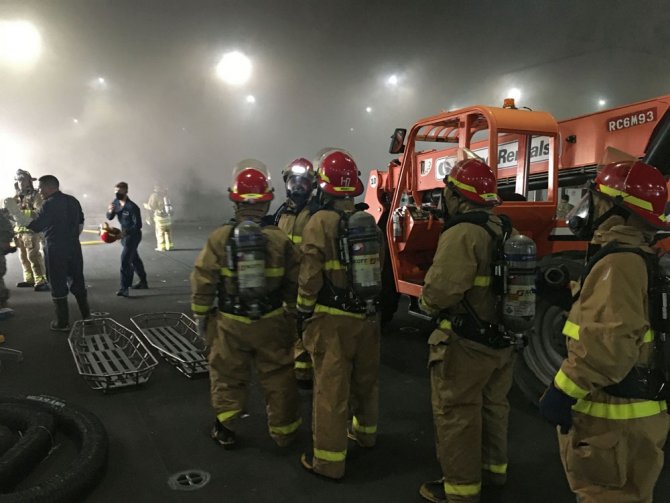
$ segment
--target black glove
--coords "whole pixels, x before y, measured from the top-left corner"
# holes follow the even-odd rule
[[[553,381],[540,399],[539,406],[540,412],[544,418],[548,420],[552,424],[560,426],[560,433],[567,434],[572,425],[572,407],[577,400],[569,396],[559,389],[555,387]]]
[[[17,251],[17,248],[15,247],[10,247],[8,248],[3,250],[2,253],[5,255],[13,253]]]

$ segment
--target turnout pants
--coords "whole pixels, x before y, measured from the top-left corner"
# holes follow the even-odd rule
[[[482,481],[500,485],[505,484],[507,468],[507,440],[509,407],[507,395],[511,387],[514,355],[511,348],[496,349],[436,329],[429,339],[429,362],[437,457],[443,473],[445,493],[449,502],[479,502]]]
[[[378,319],[359,319],[351,316],[316,313],[305,323],[304,345],[312,356],[314,375],[312,424],[313,436],[313,466],[315,472],[331,478],[337,479],[344,476],[348,440],[347,435],[347,423],[352,414],[352,430],[361,444],[370,447],[376,443],[378,412],[378,383],[380,356],[380,335]]]
[[[147,279],[143,263],[138,252],[138,247],[142,238],[141,232],[128,236],[122,239],[122,244],[123,248],[121,256],[121,266],[120,273],[121,279],[120,284],[121,288],[129,288],[132,286],[133,276],[135,272],[141,281],[146,281]]]
[[[654,487],[662,468],[664,460],[663,448],[670,428],[670,416],[665,411],[659,412],[657,407],[654,415],[632,419],[609,419],[573,412],[573,426],[567,435],[558,433],[560,453],[566,476],[572,491],[578,495],[580,503],[598,503],[605,502],[628,503],[646,503],[652,501]],[[620,403],[621,399],[612,399]]]
[[[298,333],[297,323],[294,322],[296,336],[294,347],[294,364],[295,376],[297,380],[307,382],[312,381],[313,377],[313,366],[311,356],[304,346],[301,334]]]
[[[281,314],[254,321],[241,317],[234,319],[227,318],[224,313],[218,313],[218,332],[212,342],[209,355],[211,394],[211,402],[218,419],[223,425],[232,430],[236,430],[236,420],[245,409],[251,381],[252,365],[255,367],[265,398],[268,421],[269,433],[278,445],[287,445],[302,422],[299,413],[299,400],[296,382],[293,373],[293,358],[292,351],[294,334],[285,316]]]
[[[40,250],[41,244],[41,239],[40,235],[32,232],[23,232],[16,235],[15,241],[20,253],[20,258],[23,270],[24,281],[31,283],[40,284],[46,283],[46,278],[44,261]]]
[[[170,217],[154,217],[154,222],[157,245],[157,249],[161,251],[171,250],[174,247],[172,238],[171,219]]]

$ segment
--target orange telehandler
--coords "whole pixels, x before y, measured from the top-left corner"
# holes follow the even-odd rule
[[[389,163],[386,170],[371,170],[364,199],[368,209],[386,233],[389,259],[384,271],[382,318],[388,322],[397,310],[400,294],[410,298],[410,313],[421,316],[417,303],[424,277],[431,263],[443,225],[440,201],[444,178],[455,162],[458,149],[468,148],[487,161],[498,177],[498,191],[504,202],[496,211],[509,215],[516,229],[536,241],[540,276],[553,285],[566,284],[569,279],[577,279],[583,266],[586,243],[577,239],[556,215],[559,188],[583,188],[593,177],[607,147],[612,147],[641,158],[670,175],[670,95],[558,122],[550,113],[516,108],[512,100],[506,100],[504,107],[472,106],[421,119],[409,129],[396,129],[391,138],[390,153],[399,156]],[[517,382],[526,395],[534,400],[552,379],[565,353],[565,342],[561,332],[566,315],[565,304],[538,291],[534,331],[516,369]]]

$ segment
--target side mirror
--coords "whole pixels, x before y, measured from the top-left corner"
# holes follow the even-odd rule
[[[389,153],[394,154],[400,154],[404,152],[404,141],[406,134],[407,130],[402,128],[396,128],[391,138],[391,143],[389,149]]]

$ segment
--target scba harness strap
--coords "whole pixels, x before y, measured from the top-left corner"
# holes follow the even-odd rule
[[[489,235],[493,241],[493,246],[491,272],[493,290],[497,298],[497,308],[499,319],[502,319],[502,302],[501,298],[505,291],[505,272],[506,268],[504,252],[505,241],[512,235],[512,221],[505,215],[498,215],[501,222],[501,233],[499,234],[489,227],[491,213],[481,211],[473,211],[452,217],[445,224],[443,232],[462,223],[471,223],[484,229]],[[438,322],[442,327],[446,321],[452,330],[459,336],[485,345],[495,349],[503,349],[511,346],[511,340],[507,337],[503,328],[491,323],[482,320],[464,295],[461,305],[465,308],[465,313],[450,313],[447,309],[439,314]]]
[[[581,285],[599,260],[613,253],[633,253],[641,257],[645,263],[648,279],[648,293],[649,317],[650,325],[654,335],[653,340],[654,347],[652,360],[650,366],[634,366],[621,382],[603,388],[608,393],[616,397],[651,400],[665,400],[670,399],[670,345],[667,340],[670,333],[670,277],[664,273],[659,261],[659,257],[638,248],[623,246],[616,240],[605,245],[590,258],[580,281]],[[580,297],[577,293],[575,300]]]
[[[231,274],[231,278],[235,286],[235,294],[226,291],[222,283],[219,296],[219,310],[225,313],[249,318],[253,320],[257,319],[282,307],[283,303],[282,295],[280,289],[273,291],[254,299],[250,302],[241,298],[240,291],[238,268],[237,251],[237,247],[234,236],[236,227],[240,224],[235,219],[231,219],[226,225],[232,226],[232,228],[225,246],[227,253],[227,266]],[[271,224],[261,223],[261,228]]]
[[[377,312],[380,302],[379,297],[367,302],[357,294],[354,288],[354,279],[351,254],[349,248],[349,221],[353,215],[359,212],[360,210],[349,213],[331,208],[321,208],[320,211],[334,211],[341,217],[338,224],[338,258],[347,275],[347,285],[344,289],[338,287],[324,274],[324,286],[318,294],[317,303],[329,307],[351,313],[373,316]]]

